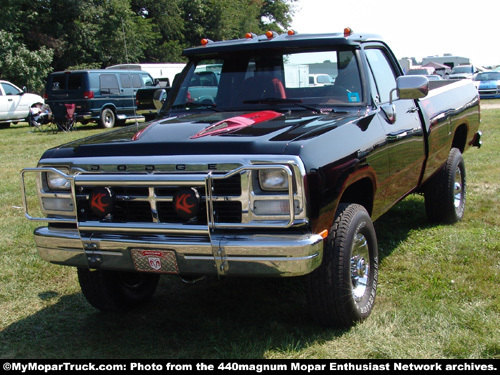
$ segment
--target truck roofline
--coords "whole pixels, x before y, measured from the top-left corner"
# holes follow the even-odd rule
[[[204,39],[204,44],[195,47],[184,49],[183,56],[191,56],[199,54],[206,54],[231,51],[231,52],[251,49],[255,49],[257,43],[260,48],[306,47],[313,45],[317,48],[322,46],[326,47],[336,45],[357,46],[363,42],[375,41],[384,43],[381,37],[376,34],[369,34],[351,33],[348,37],[341,33],[296,34],[298,33],[286,34],[279,34],[273,33],[270,38],[265,34],[258,36],[254,34],[246,34],[250,37],[221,41],[212,41],[208,39]]]

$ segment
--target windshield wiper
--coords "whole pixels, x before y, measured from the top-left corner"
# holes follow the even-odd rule
[[[321,112],[321,109],[319,108],[302,104],[303,101],[301,99],[285,98],[259,98],[261,99],[247,100],[243,101],[244,104],[294,104],[298,106],[303,108],[308,109],[314,112]]]

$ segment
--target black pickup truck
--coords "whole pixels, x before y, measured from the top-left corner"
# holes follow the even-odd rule
[[[379,259],[373,222],[410,193],[424,193],[426,211],[431,221],[453,223],[463,218],[466,198],[465,169],[462,153],[472,146],[480,147],[480,115],[478,91],[469,80],[431,83],[423,76],[405,76],[389,47],[376,36],[355,34],[347,30],[338,34],[247,35],[245,39],[216,42],[205,40],[201,46],[183,51],[189,62],[171,91],[157,121],[125,127],[50,149],[43,154],[37,167],[22,170],[24,204],[28,219],[48,221],[48,225],[37,228],[33,234],[40,256],[51,263],[77,267],[82,292],[92,305],[104,311],[128,310],[151,297],[162,273],[194,280],[204,276],[229,277],[238,276],[271,277],[305,276],[308,301],[314,321],[327,326],[349,326],[369,316],[375,301]],[[200,72],[214,71],[219,76],[202,95],[198,93]],[[36,181],[39,206],[25,193],[28,180]],[[309,84],[310,75],[329,75],[323,84]]]

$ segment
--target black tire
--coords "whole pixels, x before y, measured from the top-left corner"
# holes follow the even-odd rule
[[[99,123],[101,127],[109,129],[114,127],[116,122],[116,118],[115,114],[113,110],[109,108],[104,108],[101,113],[101,115],[99,119]]]
[[[350,327],[356,323],[367,318],[370,314],[375,301],[378,273],[378,249],[375,229],[368,213],[363,206],[355,204],[342,204],[337,211],[335,220],[326,242],[321,266],[311,273],[306,280],[308,301],[313,319],[322,326],[343,328]]]
[[[452,224],[461,220],[464,216],[466,199],[466,174],[464,161],[461,153],[459,149],[453,148],[450,153],[445,166],[434,176],[427,183],[424,190],[426,214],[430,221],[439,223]]]
[[[106,270],[93,270],[78,268],[78,278],[81,289],[88,302],[96,308],[103,311],[112,312],[128,311],[142,304],[151,298],[155,291],[159,281],[160,275],[156,274],[114,271]]]

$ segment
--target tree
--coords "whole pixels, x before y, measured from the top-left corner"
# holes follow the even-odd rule
[[[279,32],[284,31],[290,25],[294,0],[2,0],[2,12],[0,12],[0,29],[10,34],[12,38],[22,46],[24,54],[17,57],[30,56],[32,52],[46,59],[52,53],[52,70],[63,70],[71,67],[90,68],[104,67],[119,63],[134,62],[180,62],[185,61],[181,55],[184,48],[199,45],[199,41],[203,38],[218,40],[241,38],[248,32],[260,34],[270,29]],[[20,66],[28,68],[27,64],[36,62],[27,58]],[[147,13],[139,11],[147,8]]]
[[[221,40],[241,38],[249,31],[260,35],[270,29],[281,33],[290,25],[293,12],[292,5],[296,0],[181,0],[182,9],[184,14],[187,46],[198,45],[200,40],[204,37],[215,40]]]
[[[17,40],[14,34],[0,30],[0,75],[4,79],[8,80],[19,86],[26,86],[30,91],[43,92],[45,78],[52,70],[51,65],[53,57],[53,51],[45,47],[42,47],[36,51],[31,51],[22,43]]]
[[[181,56],[185,41],[185,21],[182,16],[182,12],[180,6],[181,0],[132,0],[131,6],[134,13],[139,14],[144,8],[147,12],[146,18],[150,20],[152,27],[152,31],[156,33],[159,37],[152,41],[149,47],[144,52],[145,57],[144,62],[180,62],[184,60]]]

